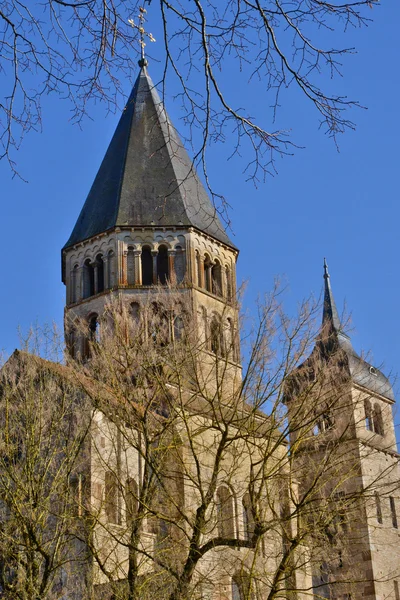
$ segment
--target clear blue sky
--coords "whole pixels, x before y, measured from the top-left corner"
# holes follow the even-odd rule
[[[298,302],[311,293],[319,295],[323,286],[322,271],[323,256],[327,257],[339,312],[345,304],[353,319],[353,341],[357,350],[371,351],[375,365],[384,365],[385,372],[398,373],[400,368],[399,273],[399,209],[398,195],[400,122],[398,116],[400,92],[399,74],[400,52],[399,35],[400,3],[385,1],[370,12],[374,20],[367,29],[351,30],[342,38],[346,44],[356,45],[358,52],[344,62],[344,79],[339,82],[339,89],[367,106],[368,110],[353,110],[351,117],[357,124],[357,130],[340,137],[340,152],[318,128],[317,118],[310,106],[296,94],[289,94],[278,116],[278,125],[290,128],[294,140],[306,148],[277,162],[278,174],[256,188],[245,181],[239,160],[226,162],[224,156],[229,154],[229,140],[215,154],[211,170],[216,187],[226,195],[232,206],[231,216],[235,243],[241,250],[237,280],[249,280],[246,304],[250,306],[257,295],[271,289],[275,275],[288,282],[288,309],[293,310]],[[68,237],[81,208],[120,115],[105,115],[102,105],[93,107],[91,120],[87,120],[81,130],[69,123],[69,106],[54,96],[45,100],[43,133],[30,133],[18,154],[19,169],[29,184],[12,177],[6,163],[0,163],[1,185],[1,238],[0,347],[10,353],[18,344],[18,325],[24,331],[33,323],[56,322],[61,328],[65,293],[61,278],[60,250]],[[262,82],[254,87],[237,81],[238,105],[248,102],[254,114],[267,118],[269,99],[262,96]],[[179,128],[179,108],[171,99],[166,108]],[[161,74],[155,61],[150,66],[150,73],[155,81]],[[224,73],[227,87],[237,83],[229,73]]]

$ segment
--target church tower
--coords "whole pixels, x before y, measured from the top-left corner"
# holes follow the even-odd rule
[[[321,502],[335,507],[335,516],[330,520],[328,511],[326,521],[327,545],[313,565],[313,583],[315,596],[328,598],[381,600],[386,599],[399,600],[400,570],[400,549],[399,518],[400,514],[399,471],[399,455],[397,451],[392,409],[394,404],[393,390],[386,376],[356,353],[349,337],[343,329],[334,300],[326,261],[324,267],[324,300],[322,328],[311,356],[299,368],[295,376],[296,382],[287,399],[288,413],[292,421],[291,444],[301,440],[303,456],[294,467],[295,476],[299,477],[302,472],[315,473],[319,469]],[[331,458],[328,466],[323,467],[327,454]],[[324,381],[319,387],[318,379]]]
[[[106,306],[115,296],[124,303],[134,318],[139,318],[141,307],[153,295],[158,296],[171,285],[188,300],[201,336],[210,355],[224,347],[227,357],[238,374],[240,373],[237,334],[238,315],[235,301],[236,279],[235,273],[238,251],[229,239],[184,147],[166,112],[147,70],[147,61],[143,58],[139,63],[140,72],[82,210],[70,237],[62,251],[62,277],[66,287],[66,302],[65,317],[67,341],[72,355],[84,357],[88,351],[86,338],[74,331],[74,322],[86,322],[88,337],[96,335]]]

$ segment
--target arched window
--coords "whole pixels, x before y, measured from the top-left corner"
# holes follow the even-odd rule
[[[125,500],[126,506],[126,522],[128,526],[132,526],[133,523],[136,518],[138,510],[138,499],[139,491],[138,486],[134,478],[128,478],[126,484],[125,494],[126,494]]]
[[[170,320],[167,314],[160,305],[155,302],[152,302],[150,313],[149,315],[148,328],[149,335],[155,345],[160,346],[166,346],[170,339]]]
[[[71,275],[71,292],[70,296],[71,300],[71,303],[74,303],[78,301],[78,296],[79,274],[79,268],[78,264],[75,264],[72,270]]]
[[[175,268],[175,272],[176,278],[177,283],[181,283],[184,279],[185,275],[185,257],[184,252],[181,246],[176,246],[175,251],[176,251],[174,264]]]
[[[119,504],[118,491],[118,481],[116,473],[113,471],[107,471],[105,474],[105,510],[108,523],[120,524]]]
[[[383,424],[382,413],[380,405],[376,403],[374,406],[373,411],[373,424],[375,433],[376,433],[382,436],[384,435],[384,428]]]
[[[184,332],[184,322],[181,316],[175,316],[174,321],[174,325],[173,329],[174,333],[174,338],[175,340],[179,340],[183,338]]]
[[[163,346],[167,345],[170,340],[170,320],[167,313],[163,312],[160,317],[159,323],[159,327],[158,336],[157,335],[159,346]]]
[[[132,318],[135,323],[139,323],[140,319],[140,306],[138,302],[132,302],[130,305],[130,313]]]
[[[95,265],[95,272],[97,277],[95,279],[95,284],[97,279],[96,293],[99,293],[104,291],[104,264],[102,255],[98,254],[96,258]]]
[[[217,491],[217,510],[218,532],[218,536],[226,538],[233,538],[235,534],[235,525],[234,521],[235,517],[234,504],[234,498],[232,493],[227,486],[220,486]]]
[[[83,358],[86,359],[90,358],[91,351],[90,350],[90,343],[100,342],[100,325],[97,313],[89,316],[88,323],[88,335],[84,337],[83,346]]]
[[[95,342],[100,342],[100,325],[99,321],[98,316],[97,314],[94,314],[89,317],[88,326],[89,324],[89,337],[90,341]]]
[[[78,340],[75,328],[71,327],[69,334],[69,338],[68,347],[69,353],[72,358],[76,358],[77,352],[77,340]]]
[[[367,430],[372,432],[374,431],[372,415],[372,409],[370,401],[367,398],[364,402],[365,420],[366,428]]]
[[[212,281],[211,270],[212,266],[210,257],[207,254],[204,259],[204,272],[205,284],[205,288],[208,292],[212,292]]]
[[[166,246],[160,246],[158,250],[157,259],[157,277],[158,281],[161,285],[165,285],[167,283],[169,276],[168,251]]]
[[[218,260],[217,259],[211,269],[212,288],[212,292],[216,295],[221,295],[222,293],[222,277],[221,266]]]
[[[392,524],[394,528],[398,529],[398,523],[396,509],[395,498],[392,496],[390,496],[389,499],[390,508],[392,521]]]
[[[211,318],[210,329],[211,350],[214,354],[218,354],[224,356],[225,350],[224,346],[223,331],[222,324],[219,318],[215,315]]]
[[[134,285],[135,283],[135,264],[134,249],[131,247],[128,248],[127,257],[127,281],[128,285]]]
[[[142,284],[147,286],[153,284],[153,260],[151,252],[150,247],[146,246],[142,250],[141,256],[142,276]]]
[[[117,285],[116,266],[115,255],[113,250],[108,251],[108,287],[111,288],[115,287]]]
[[[87,259],[84,264],[83,277],[83,298],[88,298],[95,294],[94,287],[94,268],[89,259]]]
[[[247,491],[242,500],[243,512],[243,517],[244,531],[245,539],[250,540],[254,532],[254,521],[252,512],[251,507],[251,500],[250,495]]]

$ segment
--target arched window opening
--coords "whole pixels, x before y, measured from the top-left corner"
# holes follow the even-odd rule
[[[134,285],[135,283],[135,262],[134,249],[131,247],[128,248],[127,257],[127,281],[128,285]]]
[[[210,326],[211,350],[214,354],[218,354],[224,357],[225,351],[224,344],[222,323],[218,317],[213,316]]]
[[[228,266],[226,266],[225,271],[225,281],[226,297],[228,301],[232,301],[232,285],[231,274],[230,270]]]
[[[94,268],[89,259],[87,259],[84,264],[83,279],[83,298],[88,298],[94,295],[95,291],[94,282]]]
[[[211,268],[212,289],[212,293],[220,296],[222,293],[222,277],[221,266],[219,262],[220,261],[216,261],[214,265]]]
[[[139,323],[140,319],[140,304],[137,302],[132,302],[130,305],[130,313],[132,318],[135,323]]]
[[[153,284],[153,260],[151,252],[150,247],[147,246],[142,249],[141,257],[142,275],[142,284],[147,286]]]
[[[89,317],[89,323],[88,321],[89,329],[89,338],[91,342],[100,342],[100,325],[99,321],[98,316],[97,314],[94,314]]]
[[[396,509],[395,501],[394,497],[390,496],[389,499],[391,516],[392,522],[392,526],[397,529],[398,529],[398,523]]]
[[[184,252],[181,246],[176,246],[175,251],[176,251],[175,256],[175,260],[174,262],[176,279],[177,283],[181,283],[185,277],[185,257]]]
[[[97,279],[96,293],[99,293],[104,291],[104,264],[102,255],[98,254],[96,258],[95,265],[95,273],[97,276],[95,279],[95,284]]]
[[[125,500],[126,506],[126,524],[131,527],[137,516],[138,510],[138,506],[139,490],[138,485],[134,478],[128,478],[126,484],[126,488],[125,492],[126,496]]]
[[[234,498],[229,488],[225,486],[220,486],[217,491],[217,510],[218,532],[218,536],[225,538],[233,538],[235,534],[235,530],[234,521],[235,517],[234,504]]]
[[[77,356],[77,345],[78,337],[76,331],[77,330],[73,327],[70,329],[69,336],[68,348],[71,358],[76,358]]]
[[[212,265],[210,257],[206,254],[204,261],[204,270],[205,284],[205,288],[208,292],[212,292],[212,275],[211,273]]]
[[[314,436],[324,433],[334,428],[335,422],[334,418],[330,411],[326,410],[325,412],[316,416],[314,424],[312,428],[312,432]]]
[[[376,403],[374,406],[373,411],[373,427],[376,434],[383,436],[384,434],[384,428],[383,424],[382,413],[380,405]]]
[[[70,296],[71,300],[71,303],[74,303],[78,301],[78,296],[79,274],[79,268],[78,264],[75,264],[72,270],[71,275],[71,292]]]
[[[364,400],[365,421],[366,428],[367,430],[372,432],[374,431],[372,415],[372,410],[371,403],[368,399]]]
[[[105,509],[107,520],[110,523],[117,524],[121,523],[119,507],[118,486],[118,481],[116,473],[113,471],[107,471],[105,474]]]
[[[113,250],[109,250],[107,258],[108,258],[108,287],[111,288],[115,287],[117,284],[116,270],[116,266],[115,255]]]
[[[158,320],[158,324],[156,323],[157,330],[156,339],[158,345],[162,347],[167,345],[170,340],[170,320],[167,313],[163,312],[160,316]]]
[[[151,304],[151,310],[150,310],[148,327],[149,335],[155,345],[159,346],[163,346],[167,345],[170,339],[170,320],[168,314],[164,311],[160,305],[155,302]]]
[[[169,276],[168,251],[166,246],[160,246],[158,251],[157,258],[157,277],[158,281],[161,285],[165,285],[167,283]]]
[[[174,328],[173,326],[174,338],[176,340],[181,340],[184,336],[184,322],[182,317],[180,316],[175,316],[174,321]]]
[[[244,531],[245,539],[249,540],[252,538],[254,531],[254,522],[253,515],[251,507],[251,500],[250,495],[247,491],[242,500],[243,512],[243,517]]]

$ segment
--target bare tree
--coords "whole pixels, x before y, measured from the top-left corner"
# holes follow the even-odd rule
[[[81,521],[85,481],[84,475],[87,471],[87,456],[85,450],[85,439],[90,427],[90,415],[83,395],[78,393],[75,382],[69,383],[66,370],[60,365],[24,352],[15,352],[3,367],[0,376],[0,592],[1,598],[17,600],[54,600],[61,598],[66,584],[77,595],[72,597],[81,597],[88,558],[85,545],[78,541],[75,531],[81,528]]]
[[[398,496],[397,458],[368,479],[362,471],[356,429],[365,426],[365,395],[354,400],[340,350],[324,354],[326,346],[320,344],[306,361],[314,338],[313,307],[303,305],[296,320],[287,319],[274,293],[259,310],[259,321],[248,336],[248,363],[242,375],[238,362],[237,338],[221,324],[220,328],[201,329],[183,291],[172,287],[147,301],[142,297],[141,312],[131,315],[121,296],[110,304],[100,326],[100,336],[90,342],[90,361],[73,361],[70,367],[96,408],[91,448],[92,457],[89,550],[95,562],[93,578],[97,597],[129,600],[160,597],[175,600],[194,598],[276,598],[357,594],[372,582],[364,568],[370,522],[375,518],[376,497]],[[375,448],[363,444],[364,460],[374,457]],[[391,439],[386,438],[386,452],[393,452]],[[386,578],[394,579],[400,573],[392,571]]]
[[[162,0],[151,4],[151,19],[160,31],[163,61],[161,81],[163,93],[173,93],[182,103],[186,135],[193,144],[195,164],[200,164],[207,179],[206,151],[209,143],[218,143],[233,131],[236,137],[234,155],[246,141],[247,176],[257,182],[273,167],[274,154],[287,152],[293,144],[284,131],[275,131],[271,125],[285,89],[294,85],[313,105],[323,127],[333,137],[354,125],[346,116],[346,109],[358,104],[321,83],[320,74],[331,77],[340,73],[342,58],[354,48],[321,44],[321,32],[364,25],[373,2],[369,0],[354,0],[334,3],[304,0],[295,4],[283,1],[235,0],[218,3],[207,0]],[[142,1],[60,0],[25,2],[18,0],[4,0],[0,8],[1,71],[4,92],[0,101],[1,135],[1,154],[15,171],[15,152],[27,131],[41,129],[41,100],[45,95],[54,94],[70,102],[74,122],[81,122],[93,100],[103,100],[111,110],[119,100],[122,89],[121,80],[134,73],[136,60],[140,54],[139,38],[146,41],[137,17]],[[238,108],[237,99],[225,90],[220,73],[227,68],[239,72],[250,81],[261,80],[265,88],[266,106],[273,106],[269,124],[252,119],[249,107]]]

